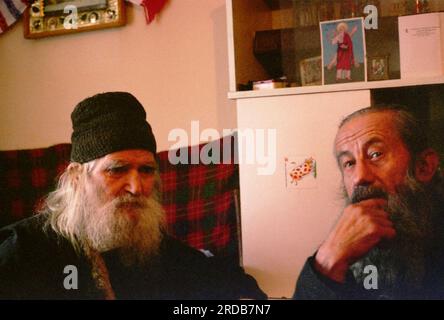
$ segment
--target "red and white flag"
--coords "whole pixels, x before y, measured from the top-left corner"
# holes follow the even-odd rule
[[[13,24],[18,20],[28,5],[27,0],[0,0],[0,34],[4,32]]]
[[[144,7],[147,24],[153,21],[156,15],[157,14],[162,10],[167,1],[168,0],[126,0],[128,1]]]

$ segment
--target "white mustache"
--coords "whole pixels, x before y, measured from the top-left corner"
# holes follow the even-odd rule
[[[136,197],[129,195],[124,195],[113,200],[113,205],[117,208],[122,208],[126,207],[133,208],[146,208],[148,205],[147,201],[148,202],[149,198],[145,197]]]

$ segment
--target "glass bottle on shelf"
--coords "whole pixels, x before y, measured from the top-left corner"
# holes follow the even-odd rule
[[[327,0],[327,19],[325,20],[333,20],[335,17],[334,13],[335,11],[335,2],[334,4],[333,0],[329,0],[328,2]]]
[[[403,15],[406,13],[405,10],[405,5],[404,1],[396,0],[392,3],[390,10],[389,15],[394,17]]]
[[[314,15],[316,14],[312,8],[313,8],[312,1],[306,0],[302,0],[304,1],[300,1],[299,5],[296,12],[297,12],[297,16],[299,16],[299,26],[303,27],[308,26],[315,25],[317,21],[315,16]]]
[[[329,20],[329,15],[328,8],[329,10],[328,4],[329,3],[325,1],[321,1],[319,4],[319,21],[325,21]]]
[[[312,18],[311,25],[316,25],[319,23],[320,19],[320,0],[314,0],[316,1],[312,1],[311,8],[311,16]]]
[[[406,14],[417,14],[426,13],[430,12],[429,0],[406,0],[405,3],[406,10]]]
[[[305,11],[306,11],[305,5],[305,1],[299,1],[295,4],[295,8],[296,26],[301,27],[305,26],[306,22],[306,15]]]
[[[417,0],[405,0],[405,13],[408,15],[417,13],[416,12],[417,4]]]
[[[350,18],[351,16],[351,2],[353,1],[347,0],[343,1],[341,1],[340,16],[340,17],[344,19],[346,18]]]
[[[422,13],[426,13],[430,12],[429,1],[427,0],[423,0],[422,3]]]
[[[333,4],[334,5],[334,9],[333,18],[334,20],[341,19],[341,9],[342,1],[340,0],[335,0]]]
[[[350,4],[351,6],[350,14],[352,18],[361,16],[362,11],[360,11],[361,7],[361,1],[359,0],[352,0]]]
[[[361,17],[362,15],[364,6],[361,0],[346,0],[348,1],[343,1],[343,4],[341,16],[343,18],[348,18]]]
[[[422,13],[422,1],[420,0],[416,0],[415,9],[415,13],[417,14]]]

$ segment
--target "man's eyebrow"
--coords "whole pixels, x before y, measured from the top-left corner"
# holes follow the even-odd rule
[[[346,150],[347,151],[342,151],[336,154],[336,158],[339,164],[340,159],[343,157],[348,156],[352,156],[351,152]]]
[[[120,160],[110,160],[106,165],[107,167],[114,166],[124,166],[128,164],[127,162]]]
[[[157,167],[156,162],[154,161],[149,161],[147,162],[140,165],[142,166]]]
[[[123,160],[110,160],[108,164],[107,162],[107,166],[123,166],[128,165],[128,162]],[[149,160],[140,164],[142,165],[140,166],[156,166],[156,162],[154,161]]]
[[[371,139],[366,142],[365,143],[363,147],[364,147],[364,149],[368,148],[370,145],[380,143],[384,143],[384,140],[382,138],[378,137],[372,137]]]
[[[383,144],[384,142],[382,138],[378,137],[373,137],[363,144],[363,148],[365,149],[372,145],[372,144],[376,144],[380,143]],[[350,151],[347,150],[341,151],[335,155],[338,162],[339,164],[339,162],[342,157],[348,156],[352,156],[352,154]]]

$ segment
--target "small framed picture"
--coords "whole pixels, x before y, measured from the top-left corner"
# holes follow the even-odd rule
[[[300,61],[299,65],[300,69],[300,73],[302,86],[322,85],[322,59],[320,55],[316,57],[309,58]]]
[[[368,60],[368,80],[371,81],[384,80],[388,80],[389,78],[389,55],[382,55],[380,56],[374,56],[368,57],[367,62]]]
[[[126,24],[126,19],[125,4],[124,0],[44,0],[29,0],[29,6],[24,13],[24,37],[32,39],[51,36],[74,33],[105,28],[122,26]]]
[[[364,21],[362,17],[360,18],[354,18],[320,22],[322,59],[323,84],[330,84],[367,81],[366,47],[365,42]]]

